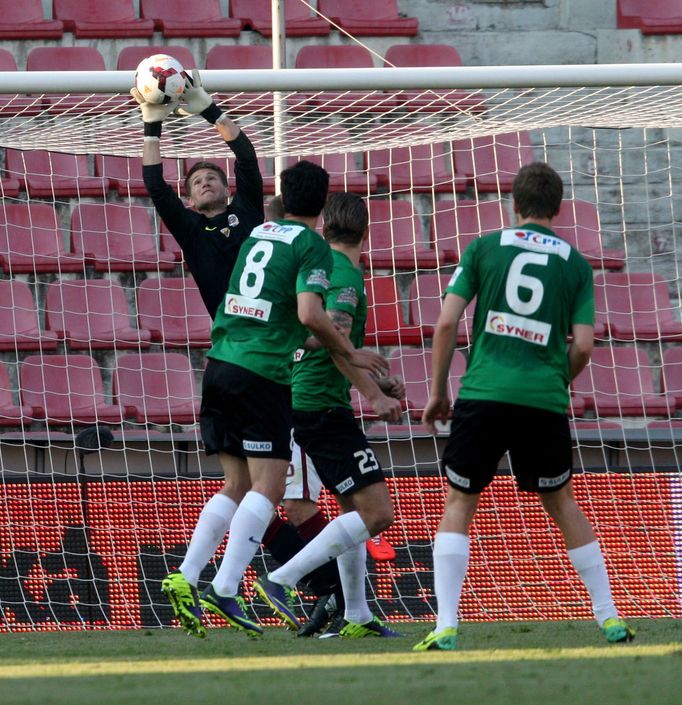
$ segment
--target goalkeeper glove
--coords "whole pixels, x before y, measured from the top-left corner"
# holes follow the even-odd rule
[[[182,96],[184,103],[178,112],[184,115],[194,115],[199,114],[209,122],[215,124],[219,119],[223,113],[203,87],[200,75],[198,69],[193,69],[191,77],[187,74],[186,82],[186,86]]]
[[[178,101],[173,101],[164,104],[152,103],[147,102],[136,87],[129,90],[132,96],[139,105],[145,128],[145,135],[154,136],[160,136],[162,123],[178,106]]]

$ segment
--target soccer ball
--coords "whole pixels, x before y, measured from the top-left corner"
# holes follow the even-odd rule
[[[170,56],[163,54],[157,54],[143,60],[137,67],[135,77],[135,85],[144,99],[149,103],[164,104],[178,99],[182,94],[185,88],[186,73],[180,62]]]

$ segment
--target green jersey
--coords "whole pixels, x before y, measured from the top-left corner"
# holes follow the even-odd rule
[[[446,289],[446,293],[457,294],[468,301],[477,296],[473,327],[473,340],[466,373],[463,377],[459,393],[459,398],[506,402],[566,413],[569,404],[568,387],[570,381],[566,342],[572,324],[594,325],[594,299],[592,269],[582,255],[550,230],[535,224],[492,233],[476,240],[467,248]]]
[[[318,233],[295,221],[280,220],[276,222],[267,222],[256,227],[242,245],[222,304],[217,311],[211,334],[212,345],[208,357],[236,364],[280,384],[290,385],[292,363],[294,351],[303,344],[308,334],[306,328],[299,322],[297,310],[297,293],[312,292],[324,296],[328,288],[332,266],[332,258],[330,246]]]
[[[344,407],[351,408],[350,397],[351,384],[335,365],[326,349],[297,351],[292,378],[292,405],[294,409],[302,411],[313,411],[336,407]],[[338,310],[349,314],[353,317],[350,339],[355,348],[360,348],[364,345],[365,326],[367,315],[367,303],[363,277],[361,272],[344,253],[332,249],[333,267],[330,286],[326,299],[326,310]]]

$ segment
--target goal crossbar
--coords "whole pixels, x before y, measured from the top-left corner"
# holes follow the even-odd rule
[[[682,64],[653,63],[649,64],[630,64],[452,67],[418,67],[314,69],[202,70],[202,81],[207,91],[264,91],[331,90],[372,90],[545,87],[682,85]],[[134,71],[74,71],[64,72],[34,71],[28,72],[0,72],[0,84],[2,93],[42,92],[126,93],[133,84]]]

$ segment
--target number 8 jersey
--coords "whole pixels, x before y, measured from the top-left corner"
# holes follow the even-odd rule
[[[569,375],[566,341],[573,324],[594,325],[594,298],[592,269],[582,255],[550,230],[535,224],[526,224],[521,227],[502,230],[474,240],[465,252],[446,289],[446,293],[456,294],[469,301],[477,296],[473,328],[473,341],[466,373],[462,379],[458,398],[507,402],[566,413],[569,403],[568,389]]]
[[[308,334],[306,329],[299,321],[297,311],[297,294],[301,292],[317,293],[324,297],[329,285],[333,261],[329,245],[318,233],[297,222],[282,220],[275,222],[266,222],[254,229],[241,247],[222,306],[218,308],[211,334],[212,346],[208,353],[209,357],[235,364],[280,384],[290,385],[293,356],[296,349],[302,346]]]

